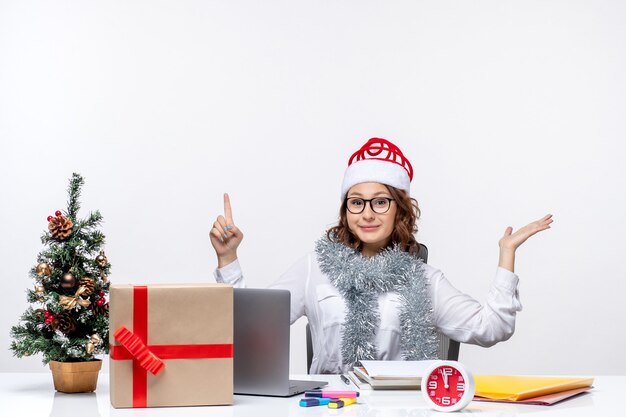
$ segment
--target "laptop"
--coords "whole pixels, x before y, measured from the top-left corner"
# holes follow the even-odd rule
[[[268,289],[234,288],[234,394],[241,394],[287,397],[327,385],[326,381],[301,381],[289,380],[290,334],[290,294],[289,290]]]

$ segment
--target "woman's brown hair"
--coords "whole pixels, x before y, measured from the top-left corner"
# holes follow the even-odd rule
[[[415,237],[417,230],[417,221],[421,213],[417,201],[409,196],[405,191],[396,188],[392,186],[386,185],[387,188],[397,207],[396,215],[394,221],[394,227],[388,247],[396,243],[399,245],[400,249],[415,255],[419,252],[420,247]],[[326,232],[329,239],[343,244],[356,250],[361,251],[363,246],[361,241],[349,228],[347,218],[347,199],[344,199],[340,209],[338,225],[331,228]]]

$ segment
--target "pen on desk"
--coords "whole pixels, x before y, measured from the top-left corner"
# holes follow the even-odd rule
[[[343,382],[347,385],[350,385],[350,381],[344,374],[340,374],[340,377]]]
[[[305,397],[329,398],[336,398],[349,397],[354,398],[359,396],[361,394],[357,391],[345,391],[323,390],[311,390],[304,393]]]

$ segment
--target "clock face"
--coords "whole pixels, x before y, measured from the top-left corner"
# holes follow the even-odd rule
[[[472,399],[474,394],[474,384],[471,375],[457,362],[452,362],[447,361],[440,362],[431,369],[430,372],[426,373],[422,382],[422,388],[424,397],[429,401],[434,408],[440,411],[454,411],[459,410],[466,406]]]

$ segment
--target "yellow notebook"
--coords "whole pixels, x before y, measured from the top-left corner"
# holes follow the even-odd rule
[[[517,401],[535,397],[579,388],[590,387],[593,383],[593,378],[544,377],[542,376],[509,376],[487,375],[474,375],[476,390],[475,395],[478,396],[498,400],[502,400]]]

